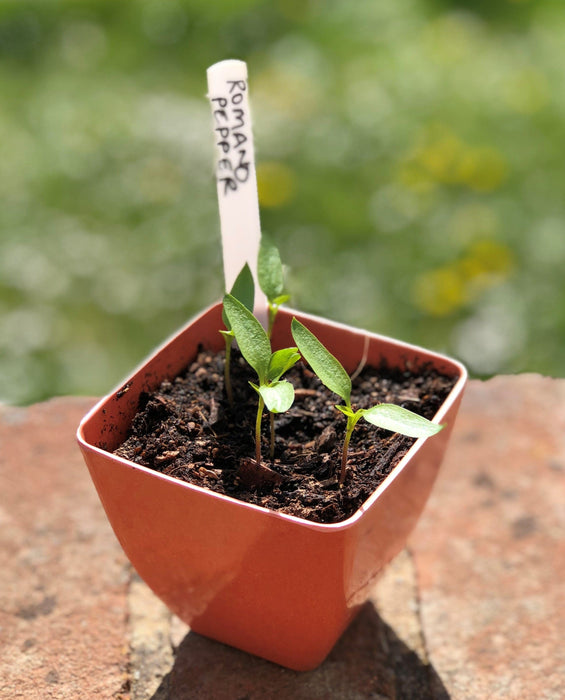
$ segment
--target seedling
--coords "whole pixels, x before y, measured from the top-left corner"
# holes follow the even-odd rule
[[[231,295],[240,301],[248,310],[252,311],[254,304],[254,283],[252,274],[248,264],[246,262],[234,283],[231,291]],[[231,373],[230,369],[231,359],[231,349],[235,335],[224,309],[222,311],[222,320],[227,329],[219,331],[224,337],[226,346],[225,349],[224,382],[226,393],[230,405],[233,409],[233,394],[231,382]]]
[[[335,405],[347,418],[346,432],[343,446],[339,482],[341,486],[344,482],[346,473],[348,448],[353,430],[361,417],[375,426],[411,437],[428,437],[440,431],[444,426],[433,423],[425,418],[397,405],[381,403],[367,409],[353,409],[351,403],[352,382],[343,366],[307,328],[294,317],[291,326],[293,337],[299,350],[323,384],[330,390],[342,398],[346,405]]]
[[[279,252],[277,248],[262,237],[261,239],[258,257],[258,282],[261,289],[267,298],[268,304],[268,329],[267,334],[269,338],[271,337],[273,325],[280,306],[290,298],[289,295],[284,293],[284,274]]]
[[[255,432],[255,459],[258,466],[261,461],[261,420],[264,406],[272,414],[285,412],[290,408],[294,400],[294,387],[290,382],[281,379],[282,375],[300,359],[300,355],[295,347],[282,349],[272,352],[270,341],[264,329],[248,308],[231,294],[225,294],[223,301],[223,307],[242,354],[245,359],[257,374],[258,384],[249,382],[259,396]],[[271,459],[274,455],[274,430],[272,421],[271,426]]]

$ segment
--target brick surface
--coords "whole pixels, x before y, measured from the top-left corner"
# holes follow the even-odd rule
[[[74,434],[79,420],[93,402],[85,399],[57,399],[25,409],[0,406],[0,697],[8,699],[23,698],[27,700],[117,698],[126,682],[127,646],[126,626],[128,570],[125,559],[109,527],[75,442]]]
[[[411,541],[420,589],[422,618],[429,660],[452,698],[486,698],[562,700],[565,696],[565,515],[565,381],[526,375],[514,377],[499,377],[484,383],[472,382],[465,397],[455,435],[439,479],[423,519]]]
[[[155,696],[172,665],[175,646],[173,640],[173,616],[165,605],[152,592],[136,574],[132,578],[129,591],[128,600],[130,671],[131,676],[130,691],[131,700],[143,700],[164,697],[162,688],[159,695]],[[188,629],[181,621],[175,618],[185,634]],[[168,688],[167,681],[164,687]]]
[[[0,698],[118,698],[138,700],[313,698],[404,700],[531,698],[550,700],[565,698],[565,653],[562,638],[565,615],[565,381],[526,375],[470,383],[442,472],[423,517],[406,550],[388,568],[369,600],[320,669],[307,673],[292,672],[196,635],[169,613],[130,570],[109,527],[73,438],[76,424],[91,402],[84,399],[58,399],[25,409],[0,407]]]

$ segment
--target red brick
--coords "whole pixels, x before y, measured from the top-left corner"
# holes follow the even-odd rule
[[[51,698],[82,700],[118,697],[126,678],[127,650],[127,592],[128,572],[125,558],[110,529],[75,442],[74,432],[80,419],[92,403],[92,399],[54,399],[28,408],[0,407],[0,485],[1,489],[0,528],[0,697],[45,700]]]
[[[549,700],[565,697],[565,649],[561,641],[565,618],[565,382],[527,375],[470,383],[439,481],[410,545],[412,557],[401,556],[386,573],[369,602],[319,670],[306,674],[295,674],[181,629],[175,644],[166,611],[149,606],[140,582],[130,590],[131,631],[127,625],[129,576],[126,561],[108,525],[73,438],[76,425],[91,402],[84,399],[59,399],[25,409],[0,408],[0,594],[0,698],[125,698],[127,661],[132,663],[133,692],[140,700],[156,690],[161,699],[234,697],[234,691],[250,698],[288,697],[305,698],[410,698],[537,698]],[[174,662],[171,650],[180,642]]]
[[[410,542],[420,587],[421,617],[430,662],[452,698],[538,698],[561,700],[565,695],[565,584],[565,381],[526,375],[470,383],[446,459],[426,513]]]

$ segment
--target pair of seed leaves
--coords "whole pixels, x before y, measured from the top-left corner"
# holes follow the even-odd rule
[[[287,411],[294,401],[294,387],[286,380],[281,380],[282,375],[292,367],[300,359],[300,355],[296,347],[286,348],[272,352],[269,337],[260,323],[246,306],[232,294],[225,294],[223,301],[223,310],[229,324],[229,328],[237,340],[240,351],[245,359],[258,375],[258,385],[250,382],[252,386],[262,398],[268,410],[273,413],[281,413]]]
[[[342,365],[302,323],[293,317],[291,329],[296,346],[271,352],[271,344],[266,332],[248,308],[232,294],[225,294],[224,299],[224,310],[231,329],[234,333],[243,356],[258,375],[259,385],[250,383],[263,400],[268,410],[274,413],[284,412],[290,408],[294,400],[294,388],[288,381],[280,378],[299,360],[302,355],[325,386],[344,400],[346,406],[335,406],[346,415],[349,435],[361,417],[376,426],[412,437],[428,437],[438,432],[443,427],[395,404],[378,404],[370,408],[354,410],[351,404],[351,379]]]

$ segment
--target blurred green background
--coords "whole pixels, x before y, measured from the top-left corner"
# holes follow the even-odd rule
[[[223,290],[210,111],[206,99],[206,67],[223,58],[242,58],[249,66],[263,229],[274,238],[289,269],[288,286],[295,307],[450,353],[466,362],[474,376],[526,371],[564,376],[565,288],[562,282],[565,256],[565,4],[560,0],[392,0],[377,2],[282,0],[37,0],[0,2],[0,399],[23,404],[61,393],[105,394],[157,344],[200,309],[219,298]]]

